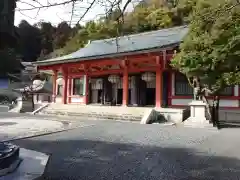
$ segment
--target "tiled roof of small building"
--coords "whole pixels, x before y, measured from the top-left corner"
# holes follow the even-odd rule
[[[61,57],[36,62],[37,65],[51,64],[55,64],[67,62],[75,62],[83,60],[89,60],[107,57],[112,57],[117,55],[120,56],[128,53],[132,53],[147,50],[152,50],[178,44],[182,41],[188,30],[187,26],[181,26],[177,27],[142,33],[130,35],[119,37],[117,38],[118,43],[116,43],[116,38],[97,40],[90,42],[86,47],[82,48],[75,52]]]

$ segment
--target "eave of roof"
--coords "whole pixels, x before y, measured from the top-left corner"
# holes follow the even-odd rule
[[[182,41],[188,30],[187,26],[181,26],[177,27],[155,31],[145,32],[146,33],[135,34],[127,36],[119,37],[119,52],[115,42],[112,46],[112,42],[116,40],[116,38],[107,39],[94,41],[85,47],[71,54],[56,58],[42,61],[35,62],[34,64],[38,66],[50,65],[67,63],[74,62],[85,61],[97,59],[117,57],[142,53],[147,52],[155,52],[162,49],[174,46],[178,46]]]
[[[140,53],[144,53],[155,52],[159,50],[162,50],[169,47],[178,47],[181,42],[177,43],[171,44],[170,45],[161,47],[157,47],[152,49],[145,49],[138,51],[132,51],[124,53],[115,53],[103,55],[96,56],[92,56],[80,58],[72,58],[60,60],[51,60],[53,59],[42,61],[34,62],[34,64],[38,66],[51,65],[57,64],[72,63],[81,61],[85,61],[92,60],[108,58],[119,57],[125,56],[138,54]]]

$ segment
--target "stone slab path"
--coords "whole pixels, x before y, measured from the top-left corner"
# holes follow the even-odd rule
[[[77,125],[66,121],[62,122],[63,121],[57,121],[42,119],[31,117],[26,117],[28,116],[24,117],[17,117],[1,118],[0,121],[0,141],[8,141],[16,139],[24,138],[41,135],[51,133],[62,131],[74,128],[80,126],[84,125],[80,123]]]

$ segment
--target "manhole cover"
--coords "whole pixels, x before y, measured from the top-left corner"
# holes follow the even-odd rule
[[[18,123],[14,122],[0,122],[0,126],[7,126],[16,125]]]

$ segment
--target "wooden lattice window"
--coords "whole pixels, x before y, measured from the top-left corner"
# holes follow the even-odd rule
[[[193,95],[193,89],[189,84],[187,79],[185,75],[181,73],[175,73],[175,95],[178,96],[188,96]]]
[[[84,85],[84,81],[83,77],[81,78],[79,78],[73,79],[73,95],[78,95],[82,96],[83,94]]]

